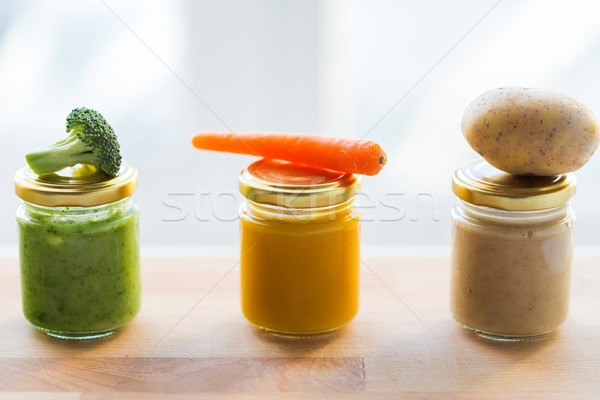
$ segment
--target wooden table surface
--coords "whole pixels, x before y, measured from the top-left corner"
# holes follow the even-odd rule
[[[18,265],[15,259],[0,259],[0,399],[195,399],[199,398],[236,399],[324,398],[395,399],[600,399],[600,257],[577,257],[574,265],[571,316],[558,331],[541,340],[521,343],[494,343],[476,337],[458,326],[448,312],[449,262],[447,258],[432,257],[366,258],[361,270],[361,306],[358,316],[351,324],[336,332],[311,338],[291,339],[266,334],[247,323],[239,309],[239,266],[233,258],[143,258],[143,306],[135,321],[114,336],[90,341],[67,341],[51,338],[28,325],[21,312]]]

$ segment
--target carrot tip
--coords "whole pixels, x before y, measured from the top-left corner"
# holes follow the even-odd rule
[[[386,164],[387,160],[387,156],[385,154],[381,154],[378,161],[379,163],[379,165],[384,166]]]

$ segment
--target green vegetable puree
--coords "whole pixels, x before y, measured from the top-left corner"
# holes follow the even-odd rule
[[[134,318],[140,307],[141,296],[138,239],[138,207],[128,198],[119,202],[93,207],[42,207],[24,202],[17,215],[20,240],[20,255],[23,307],[25,317],[35,326],[43,330],[75,334],[104,332],[123,326]]]

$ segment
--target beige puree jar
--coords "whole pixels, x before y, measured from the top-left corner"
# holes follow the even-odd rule
[[[575,192],[576,180],[572,174],[547,177],[511,175],[496,169],[479,158],[457,169],[453,176],[453,190],[459,201],[452,211],[451,311],[457,321],[480,336],[500,341],[516,341],[533,339],[551,332],[564,322],[568,313],[573,240],[573,228],[575,217],[567,202]]]

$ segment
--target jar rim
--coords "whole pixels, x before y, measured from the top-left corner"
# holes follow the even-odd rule
[[[482,159],[476,159],[462,165],[455,170],[452,181],[453,191],[457,197],[468,203],[476,205],[511,211],[529,211],[549,209],[566,204],[576,191],[576,176],[571,173],[553,176],[521,176],[506,173],[495,168]]]
[[[329,206],[344,203],[353,197],[361,189],[361,182],[360,177],[350,173],[339,172],[301,164],[278,160],[268,159],[262,159],[252,164],[242,171],[239,177],[239,190],[244,197],[256,203],[299,209]]]
[[[72,207],[86,207],[102,205],[125,199],[133,194],[137,186],[138,173],[135,167],[123,162],[118,175],[114,177],[110,177],[94,166],[84,165],[79,164],[73,167],[69,167],[55,173],[37,175],[26,165],[15,172],[14,182],[16,195],[26,202],[42,206],[53,207],[67,206]]]

